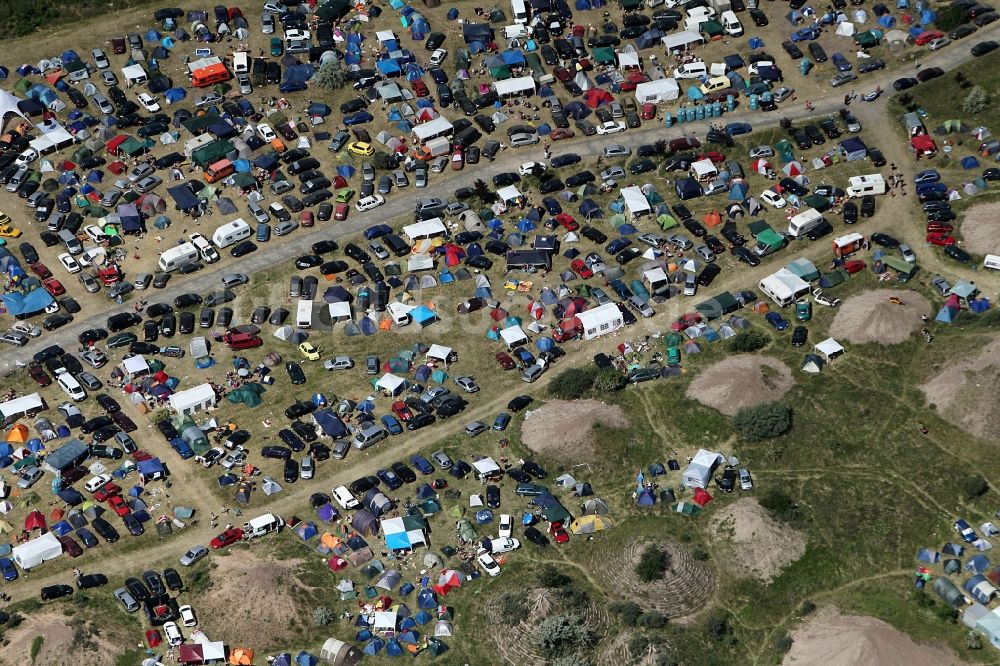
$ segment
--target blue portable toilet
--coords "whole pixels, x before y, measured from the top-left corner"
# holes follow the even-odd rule
[[[749,100],[750,110],[754,111],[758,109],[758,96],[754,94],[750,96]]]
[[[735,107],[735,98],[733,94],[728,94],[726,100],[726,108],[727,112],[732,112]]]
[[[453,21],[457,19],[459,15],[459,10],[456,8],[451,8],[447,14],[447,20]]]
[[[665,127],[669,128],[671,127],[673,123],[673,119],[670,113],[668,111],[664,116],[664,123]]]

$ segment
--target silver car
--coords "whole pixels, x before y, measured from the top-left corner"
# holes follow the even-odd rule
[[[134,190],[140,193],[146,193],[152,190],[162,183],[162,179],[159,177],[154,175],[152,176],[148,176],[140,180],[134,184]]]
[[[684,250],[688,250],[692,248],[694,244],[687,237],[682,234],[673,234],[667,237],[667,241],[679,249]]]
[[[299,227],[299,223],[294,220],[288,220],[275,225],[273,232],[275,236],[282,236],[290,234]]]
[[[603,150],[603,155],[605,158],[622,157],[628,157],[631,153],[631,149],[622,145],[611,145],[605,147]]]
[[[28,489],[36,483],[43,475],[43,471],[37,467],[32,467],[22,472],[17,482],[17,486],[22,489]]]
[[[614,166],[603,170],[600,174],[601,181],[615,181],[624,180],[626,177],[625,170],[618,166]]]
[[[250,202],[248,205],[248,209],[250,213],[258,223],[265,223],[269,221],[270,217],[266,210],[256,202]]]
[[[223,98],[221,94],[213,91],[200,96],[196,98],[195,103],[196,108],[217,104],[222,102]]]
[[[114,590],[113,595],[123,606],[127,612],[135,612],[139,610],[140,606],[125,587]]]
[[[407,187],[409,185],[409,181],[405,171],[399,170],[393,172],[392,176],[394,185],[397,188]]]
[[[523,370],[521,377],[522,380],[527,383],[531,383],[537,380],[546,370],[546,366],[537,363]]]
[[[362,175],[363,181],[368,182],[373,182],[375,179],[375,171],[371,163],[366,161],[362,165]]]
[[[106,69],[110,67],[110,63],[105,53],[100,49],[92,49],[92,55],[95,65],[99,69]]]
[[[0,342],[19,347],[26,345],[29,339],[27,335],[19,332],[10,331],[0,334]]]
[[[517,133],[509,137],[511,147],[518,147],[530,145],[533,145],[539,142],[539,138],[537,134]]]
[[[236,76],[237,80],[240,94],[245,95],[251,94],[253,90],[250,78],[244,74],[241,74]]]
[[[341,355],[327,360],[324,363],[324,369],[329,371],[351,369],[354,365],[354,361],[348,356]]]
[[[108,69],[103,69],[100,74],[101,78],[105,85],[110,87],[118,85],[118,80],[114,72]]]
[[[443,470],[449,469],[453,466],[453,462],[447,454],[442,451],[439,451],[432,454],[432,461],[436,464]]]
[[[700,244],[693,249],[704,260],[709,263],[714,262],[716,258],[714,254],[707,245]]]
[[[179,558],[180,565],[187,566],[191,566],[203,558],[208,554],[208,549],[200,544],[192,548]]]

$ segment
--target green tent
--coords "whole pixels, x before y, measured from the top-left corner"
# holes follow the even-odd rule
[[[864,32],[855,34],[853,38],[857,45],[863,48],[869,48],[877,45],[880,41],[880,34],[872,29]]]
[[[695,516],[699,515],[701,511],[701,507],[693,503],[683,502],[677,502],[670,507],[675,512],[691,516]]]
[[[682,343],[684,339],[682,335],[676,332],[669,332],[664,338],[664,342],[666,347],[678,346]]]
[[[200,148],[194,151],[191,157],[193,163],[202,168],[223,158],[234,149],[232,145],[229,141],[215,141]]]
[[[910,279],[917,269],[916,264],[910,263],[898,257],[886,255],[881,259],[885,265],[901,274],[904,279]]]
[[[495,80],[503,80],[511,78],[511,73],[509,68],[505,66],[498,66],[489,68],[490,76]]]
[[[825,288],[834,287],[846,281],[849,277],[846,271],[839,268],[821,276],[821,286]]]
[[[668,214],[664,213],[665,214],[660,214],[657,218],[657,222],[662,230],[667,230],[679,226],[678,222],[675,218]]]
[[[152,146],[145,141],[130,137],[123,142],[118,148],[118,153],[133,157],[142,154],[148,151]]]
[[[456,505],[451,508],[448,513],[451,517],[460,518],[464,515],[464,508],[460,505]]]
[[[592,58],[597,62],[601,64],[612,64],[616,62],[616,56],[614,48],[610,47],[601,47],[599,48],[595,48],[592,52]]]
[[[781,139],[774,144],[774,149],[781,159],[783,163],[788,163],[795,160],[794,147],[792,143],[787,139]]]
[[[428,641],[427,651],[433,656],[439,656],[448,650],[449,648],[444,642],[437,638],[430,638]]]
[[[458,525],[457,528],[461,539],[466,542],[471,542],[476,540],[477,534],[472,524],[468,519],[463,518],[458,521]]]
[[[421,512],[425,515],[429,515],[437,513],[441,511],[441,504],[436,500],[432,498],[423,501],[420,505]],[[454,507],[460,509],[462,507]]]
[[[193,135],[198,135],[203,130],[221,119],[219,115],[215,113],[207,113],[200,116],[191,117],[181,122],[182,127]]]
[[[24,94],[31,88],[32,82],[25,78],[21,78],[14,86],[14,91]]]
[[[832,204],[830,199],[821,195],[815,194],[810,194],[802,198],[802,201],[807,205],[815,209],[819,212],[824,212],[830,208],[831,208]]]
[[[252,408],[260,405],[262,401],[260,396],[244,388],[239,388],[226,394],[226,399],[233,404],[244,404]]]
[[[724,34],[724,29],[720,22],[715,20],[703,21],[699,26],[699,31],[711,37]]]
[[[253,175],[248,172],[241,172],[243,173],[238,173],[233,176],[233,184],[240,189],[256,189],[257,185],[257,182]]]

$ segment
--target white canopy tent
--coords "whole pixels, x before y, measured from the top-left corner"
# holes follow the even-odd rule
[[[416,241],[445,235],[447,230],[440,218],[432,219],[404,226],[402,230],[405,235],[412,241]]]
[[[841,344],[831,337],[816,344],[814,349],[828,362],[847,352]]]
[[[447,361],[453,352],[453,349],[439,344],[432,344],[424,357],[427,359],[435,359],[443,361]]]
[[[386,373],[376,382],[376,388],[386,391],[392,396],[396,396],[404,390],[407,384],[407,380],[391,373]]]
[[[524,330],[518,325],[516,325],[501,330],[500,333],[501,338],[510,350],[515,347],[528,341],[528,337]]]
[[[645,214],[650,212],[651,208],[647,200],[640,187],[636,186],[621,188],[620,191],[626,207],[633,216]]]
[[[124,359],[121,363],[121,367],[124,373],[128,375],[143,375],[149,373],[149,365],[142,355],[137,355]]]
[[[216,394],[210,383],[205,383],[186,390],[173,393],[169,397],[169,402],[172,409],[179,414],[189,414],[213,408],[216,404]]]

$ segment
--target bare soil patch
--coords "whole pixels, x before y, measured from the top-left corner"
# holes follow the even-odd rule
[[[69,626],[70,618],[55,610],[45,610],[25,616],[23,622],[15,628],[5,633],[9,643],[3,647],[0,664],[31,664],[31,647],[36,637],[41,636],[44,640],[35,660],[35,664],[49,666],[75,666],[84,662],[96,666],[113,666],[121,647],[105,636],[90,636],[84,645],[76,640],[74,629]]]
[[[297,634],[291,625],[291,620],[305,617],[297,599],[301,588],[294,573],[301,560],[279,560],[266,559],[250,551],[241,550],[212,560],[217,565],[211,574],[212,586],[191,602],[198,611],[199,619],[209,637],[225,636],[228,644],[237,645],[259,646],[263,643],[284,644],[293,640]]]
[[[782,570],[804,554],[807,542],[802,534],[777,522],[752,498],[741,498],[713,515],[710,532],[724,551],[725,561],[739,573],[768,583],[778,576]]]
[[[577,401],[551,400],[541,407],[528,413],[523,423],[521,433],[525,445],[533,451],[564,457],[584,458],[591,457],[594,451],[591,435],[591,429],[596,422],[612,428],[625,428],[629,426],[629,421],[621,408],[615,405],[609,405],[596,400],[581,400]]]
[[[939,373],[919,387],[925,394],[927,402],[935,404],[939,413],[968,433],[984,438],[992,434],[992,426],[1000,421],[1000,372],[1000,338],[989,344],[973,357],[947,359],[946,365],[941,367]]]
[[[704,608],[713,593],[716,582],[714,572],[709,563],[696,561],[685,547],[673,540],[638,539],[625,547],[620,555],[609,558],[607,564],[607,580],[615,582],[609,589],[609,594],[618,594],[623,601],[633,601],[647,611],[655,610],[664,614],[673,622],[683,624]],[[667,554],[668,566],[662,579],[648,583],[640,581],[634,571],[645,548],[651,543],[656,543]]]
[[[966,250],[980,254],[995,253],[1000,251],[1000,211],[1000,202],[990,202],[972,206],[964,214],[960,229]]]
[[[916,292],[885,289],[867,291],[846,300],[840,307],[830,327],[830,336],[858,344],[873,342],[884,344],[897,344],[906,340],[923,326],[921,315],[931,315],[931,304],[925,297]],[[902,304],[898,305],[890,301],[891,297],[899,299]]]
[[[728,358],[709,367],[691,382],[687,391],[687,396],[730,416],[743,408],[780,399],[794,384],[790,368],[782,362],[765,356],[749,355],[740,355]]]
[[[792,632],[793,645],[782,662],[783,666],[802,666],[822,663],[826,666],[879,666],[887,664],[905,664],[909,666],[960,666],[964,663],[948,648],[938,645],[921,644],[883,621],[871,617],[844,615],[835,607],[827,607],[817,612],[801,626]]]

